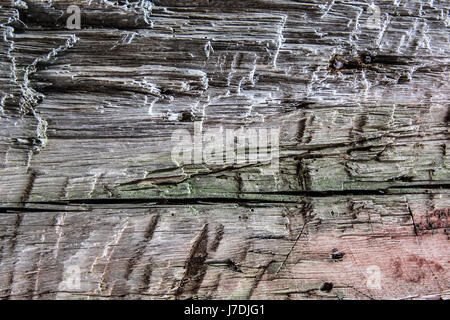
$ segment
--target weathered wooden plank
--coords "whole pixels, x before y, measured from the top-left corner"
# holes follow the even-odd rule
[[[50,208],[42,205],[35,205],[27,209],[5,209],[1,215],[3,232],[2,288],[9,288],[8,298],[25,297],[43,298],[66,297],[180,298],[195,295],[201,298],[357,298],[395,298],[435,294],[444,295],[448,284],[448,227],[448,214],[423,205],[448,207],[450,200],[436,199],[430,201],[427,195],[410,197],[400,196],[338,196],[303,198],[295,204],[253,203],[242,204],[196,203],[182,205],[173,203],[164,205],[141,202],[125,204],[87,204],[56,205]],[[60,287],[70,266],[78,266],[81,271],[80,287],[65,292]],[[382,273],[381,290],[366,287],[367,267],[378,266]],[[434,221],[428,227],[422,223],[421,213],[437,215]],[[323,282],[332,282],[335,290],[328,292],[320,291]],[[302,229],[302,234],[292,251],[292,245]],[[414,228],[411,212],[417,224]]]
[[[0,65],[0,298],[94,298],[179,299],[183,298],[350,299],[448,298],[448,216],[450,204],[448,65],[449,55],[448,2],[411,0],[362,2],[354,1],[183,1],[12,1],[1,0],[0,5]],[[67,29],[68,7],[76,4],[81,10],[81,29]],[[262,159],[261,142],[268,133],[270,153]],[[238,140],[248,135],[248,146],[240,149]]]

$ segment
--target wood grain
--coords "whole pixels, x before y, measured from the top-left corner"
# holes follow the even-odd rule
[[[249,0],[245,1],[188,0],[130,1],[12,1],[0,0],[0,219],[0,299],[449,299],[449,262],[450,161],[449,152],[449,1],[402,0],[373,2],[381,12],[375,28],[370,2],[332,0],[328,1]],[[193,139],[196,130],[219,130],[279,130],[279,170],[271,170],[268,161],[249,161],[258,151],[248,147],[245,162],[178,162],[173,157],[175,131]],[[81,8],[81,29],[66,29],[69,5]],[[379,288],[371,285],[371,270],[379,270]],[[79,273],[79,286],[69,286],[72,273]]]

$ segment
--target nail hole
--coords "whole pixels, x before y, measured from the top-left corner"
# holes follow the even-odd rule
[[[369,64],[373,62],[374,60],[374,59],[371,55],[367,54],[364,54],[360,55],[360,60],[365,64]]]
[[[332,71],[340,70],[345,68],[345,61],[337,57],[333,57],[330,62],[329,69],[329,71],[334,72]]]
[[[333,283],[331,282],[325,282],[321,285],[320,289],[321,291],[330,292],[333,288]]]
[[[339,260],[344,259],[342,258],[346,255],[345,254],[344,252],[338,252],[340,251],[336,248],[333,248],[330,255],[330,258],[334,260]]]
[[[342,62],[338,60],[334,60],[333,64],[333,68],[338,69],[339,69],[343,68],[343,64]]]

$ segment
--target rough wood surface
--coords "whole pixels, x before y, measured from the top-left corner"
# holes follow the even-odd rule
[[[449,124],[449,2],[437,0],[353,1],[298,1],[276,0],[223,1],[210,0],[108,1],[0,1],[0,228],[0,299],[108,298],[137,299],[430,299],[450,297],[449,257],[450,187]],[[200,163],[182,163],[173,159],[174,132],[194,133],[196,127],[204,131],[216,129],[279,129],[279,170],[271,170],[268,161],[250,161],[256,151],[248,147],[247,161],[228,163],[204,160]],[[81,29],[67,29],[68,7],[76,4],[81,10]],[[67,285],[76,270],[78,286]]]

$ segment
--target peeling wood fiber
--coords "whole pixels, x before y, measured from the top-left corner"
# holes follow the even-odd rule
[[[237,1],[193,0],[124,1],[88,0],[66,1],[0,1],[0,288],[1,299],[449,299],[449,214],[450,208],[449,103],[449,1],[404,0],[363,2],[350,0],[316,1],[259,0]],[[280,161],[277,171],[258,157],[256,148],[247,147],[245,161],[226,163],[219,161],[182,162],[173,160],[174,132],[181,132],[194,143],[198,127],[205,138],[207,132],[237,133],[279,130],[279,141],[274,145]],[[80,7],[80,29],[67,29],[70,5]]]

